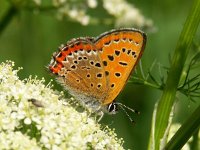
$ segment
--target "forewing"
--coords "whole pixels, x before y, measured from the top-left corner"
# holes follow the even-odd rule
[[[108,87],[109,91],[108,95],[104,100],[102,103],[106,105],[107,104],[111,103],[117,97],[120,92],[124,87],[134,68],[141,57],[145,46],[146,40],[146,35],[142,32],[138,30],[132,29],[120,29],[118,30],[113,30],[110,32],[105,33],[96,38],[94,42],[96,47],[100,52],[100,56],[102,61],[102,63],[104,66],[105,74],[108,81]]]

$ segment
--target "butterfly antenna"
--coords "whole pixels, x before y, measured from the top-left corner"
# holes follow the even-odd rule
[[[123,104],[118,102],[117,104],[122,108],[125,108],[136,114],[140,114],[140,112],[129,107]]]
[[[124,108],[123,104],[122,106],[121,103],[116,103],[120,105],[118,105],[123,111],[123,113],[124,111],[126,115],[132,123],[136,123],[135,122]]]

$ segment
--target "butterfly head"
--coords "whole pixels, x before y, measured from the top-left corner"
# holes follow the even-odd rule
[[[107,113],[112,114],[116,114],[118,111],[118,104],[114,102],[113,102],[107,105]]]

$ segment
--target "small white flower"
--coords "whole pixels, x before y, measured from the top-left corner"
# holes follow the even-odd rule
[[[30,125],[32,121],[31,120],[30,118],[26,118],[25,117],[24,122],[26,125]]]
[[[87,0],[88,6],[91,8],[96,8],[97,6],[97,0]]]
[[[82,25],[88,25],[90,20],[90,17],[88,16],[82,16],[84,17],[80,18],[80,21]]]
[[[78,17],[79,12],[78,11],[77,9],[71,9],[68,13],[68,15],[72,18]]]
[[[12,112],[10,117],[13,119],[16,119],[17,117],[17,113],[16,112]]]

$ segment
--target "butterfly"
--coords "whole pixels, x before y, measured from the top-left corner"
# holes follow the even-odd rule
[[[126,106],[116,102],[115,101],[116,98],[123,89],[136,65],[140,59],[143,53],[145,46],[147,37],[145,33],[139,30],[131,28],[124,28],[120,29],[115,29],[104,33],[96,37],[84,37],[76,38],[72,39],[65,44],[59,47],[59,51],[54,53],[50,63],[48,67],[51,73],[55,74],[58,82],[62,84],[65,89],[81,103],[85,107],[93,112],[102,114],[105,112],[111,114],[115,114],[119,105],[122,106]],[[133,109],[126,107],[131,110]]]

